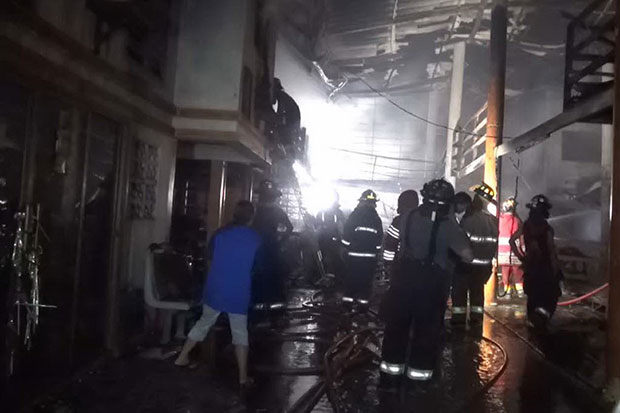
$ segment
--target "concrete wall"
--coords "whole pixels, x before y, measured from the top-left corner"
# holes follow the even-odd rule
[[[247,0],[184,0],[181,10],[175,92],[174,101],[177,106],[193,108],[235,110],[239,108],[240,87],[244,39],[247,18],[248,4]]]

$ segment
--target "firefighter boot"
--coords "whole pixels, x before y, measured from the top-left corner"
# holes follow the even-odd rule
[[[470,309],[470,324],[473,325],[482,325],[483,321],[484,313],[484,307],[482,306],[472,306]]]
[[[401,384],[402,379],[403,375],[395,375],[381,372],[378,386],[378,390],[384,392],[395,393],[399,392]]]
[[[452,312],[451,325],[454,327],[465,327],[467,319],[467,307],[459,307],[453,306],[452,308]]]

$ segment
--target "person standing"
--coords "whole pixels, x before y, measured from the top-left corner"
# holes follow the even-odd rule
[[[399,250],[400,238],[400,228],[403,217],[410,211],[418,207],[419,203],[419,198],[418,193],[414,190],[406,190],[399,195],[398,202],[397,215],[393,220],[387,231],[384,242],[383,253],[383,258],[389,272],[391,270],[391,266],[396,259]]]
[[[511,237],[510,242],[513,252],[523,261],[524,277],[524,290],[527,297],[527,314],[529,322],[535,327],[545,330],[556,309],[558,300],[561,295],[561,289],[560,284],[563,277],[556,251],[554,240],[554,231],[547,221],[550,215],[551,204],[546,196],[541,194],[533,197],[530,203],[525,206],[530,210],[529,215],[522,228]],[[525,248],[524,254],[517,242],[522,235]]]
[[[390,288],[381,305],[381,315],[386,325],[380,367],[381,380],[379,385],[386,390],[392,390],[398,387],[404,374],[409,380],[425,382],[432,379],[440,347],[439,342],[443,323],[442,318],[445,301],[446,285],[449,281],[449,266],[450,254],[455,254],[467,263],[473,261],[473,253],[467,235],[450,216],[450,203],[455,191],[449,182],[441,179],[426,183],[422,191],[423,203],[419,208],[410,211],[402,219],[400,228],[401,240],[401,250],[395,263]],[[411,325],[414,325],[414,336],[410,338]]]
[[[340,208],[338,195],[334,194],[334,202],[326,209],[317,214],[316,219],[318,226],[318,237],[319,249],[321,256],[321,261],[325,268],[327,274],[338,278],[342,276],[343,269],[343,265],[340,252],[340,248],[345,219],[344,215]]]
[[[232,223],[218,230],[210,240],[207,257],[212,262],[204,288],[202,300],[203,306],[202,316],[188,333],[188,338],[175,362],[177,366],[186,366],[190,363],[189,354],[198,342],[203,341],[221,313],[223,312],[228,314],[239,374],[239,384],[241,388],[249,384],[247,372],[247,362],[249,346],[247,324],[247,315],[250,304],[252,271],[261,241],[258,233],[249,227],[251,221],[254,214],[254,206],[248,201],[241,201],[236,206]]]
[[[362,193],[358,205],[351,214],[345,224],[342,242],[347,251],[347,272],[344,282],[344,288],[342,301],[346,303],[355,303],[363,307],[368,306],[372,289],[373,278],[377,267],[378,255],[382,246],[383,232],[382,223],[376,211],[376,205],[378,201],[376,193],[369,189]]]
[[[474,253],[474,259],[471,263],[462,261],[457,263],[454,274],[452,293],[452,325],[466,325],[468,313],[468,296],[469,298],[469,318],[471,324],[481,324],[484,316],[484,286],[491,276],[493,271],[492,261],[497,251],[498,221],[487,209],[488,205],[494,202],[495,191],[484,183],[473,188],[475,194],[472,204],[463,217],[460,224],[469,237]]]
[[[507,294],[511,294],[513,284],[517,295],[523,297],[523,273],[519,256],[513,253],[510,243],[510,240],[523,224],[516,211],[516,207],[517,203],[514,197],[509,197],[503,202],[499,220],[498,259],[498,265],[501,271],[504,288]],[[523,248],[523,239],[520,237],[514,241],[521,252]]]
[[[454,197],[453,201],[454,215],[456,222],[460,224],[462,221],[466,213],[472,205],[472,198],[465,192],[458,192]]]
[[[280,254],[280,246],[291,234],[293,226],[287,215],[276,203],[282,194],[271,180],[264,180],[260,185],[258,191],[259,201],[253,223],[253,227],[260,235],[262,239],[262,244],[257,261],[256,272],[253,285],[253,298],[254,308],[258,310],[280,308],[284,306],[285,297],[284,284],[284,268]]]

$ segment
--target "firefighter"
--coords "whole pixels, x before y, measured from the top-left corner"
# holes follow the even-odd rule
[[[328,276],[341,276],[343,264],[341,258],[340,249],[342,234],[344,228],[345,218],[343,213],[340,208],[338,194],[334,192],[334,201],[328,208],[318,213],[316,219],[319,235],[318,237],[320,256],[326,272]]]
[[[460,224],[465,214],[470,207],[472,203],[472,198],[465,192],[458,192],[454,197],[453,201],[454,215],[456,222]]]
[[[521,262],[518,256],[512,252],[510,241],[511,237],[517,232],[522,225],[522,222],[516,211],[517,203],[515,197],[508,197],[502,204],[499,222],[498,257],[498,265],[501,270],[503,284],[507,294],[512,293],[514,284],[514,289],[519,297],[523,297],[523,272],[521,266]],[[515,240],[517,247],[522,250],[523,243],[522,236]]]
[[[282,194],[271,180],[263,180],[258,189],[259,201],[253,223],[254,229],[261,235],[262,241],[261,248],[258,252],[253,286],[253,295],[254,309],[276,309],[284,306],[284,285],[283,264],[279,252],[281,243],[285,241],[291,234],[293,227],[287,215],[276,203]]]
[[[498,222],[497,218],[487,211],[487,207],[494,202],[495,191],[490,187],[483,183],[472,188],[475,195],[471,206],[463,217],[460,224],[469,237],[474,253],[474,259],[471,263],[459,261],[455,268],[452,292],[452,324],[457,326],[466,324],[468,313],[468,294],[469,296],[469,315],[470,323],[474,325],[482,323],[484,311],[484,285],[489,279],[492,274],[493,268],[492,262],[497,250]]]
[[[423,203],[419,208],[410,211],[402,218],[400,227],[401,249],[396,260],[390,287],[381,307],[381,315],[386,325],[380,367],[381,378],[380,386],[388,391],[397,387],[403,375],[414,381],[427,381],[432,378],[438,355],[440,351],[439,341],[442,328],[442,314],[445,303],[445,289],[449,279],[449,254],[455,254],[465,261],[470,262],[474,257],[467,235],[450,216],[450,202],[454,194],[454,189],[450,183],[441,179],[425,184],[422,191]],[[411,340],[409,335],[412,324],[414,328],[414,334]]]
[[[404,215],[410,211],[418,207],[419,201],[418,193],[414,190],[406,190],[399,195],[398,202],[397,215],[393,220],[387,231],[387,233],[384,241],[383,256],[384,261],[389,270],[391,270],[391,265],[395,260],[399,249],[400,233],[400,224]]]
[[[563,278],[556,252],[554,241],[554,231],[547,221],[552,206],[547,197],[543,195],[535,195],[527,206],[530,211],[529,216],[520,230],[511,237],[510,242],[513,252],[523,261],[524,277],[524,290],[527,297],[527,314],[530,325],[542,329],[546,328],[557,306],[558,299],[561,294],[560,284]],[[521,236],[523,237],[525,252],[518,246],[517,241]]]
[[[378,201],[376,193],[369,189],[362,193],[358,205],[351,214],[345,224],[342,242],[346,249],[347,272],[344,282],[344,288],[342,300],[345,303],[354,303],[363,308],[368,306],[372,288],[373,278],[375,274],[383,237],[382,223],[376,211],[376,205]]]

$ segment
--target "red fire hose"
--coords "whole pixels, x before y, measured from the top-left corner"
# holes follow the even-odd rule
[[[609,287],[609,283],[605,283],[605,284],[590,292],[586,294],[571,300],[558,303],[558,306],[567,306],[575,304],[588,298],[594,295],[595,295]]]

